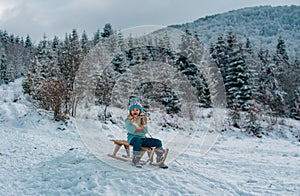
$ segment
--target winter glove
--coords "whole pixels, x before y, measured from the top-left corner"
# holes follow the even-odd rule
[[[141,117],[141,125],[143,126],[147,124],[147,117],[143,114],[139,117]]]
[[[134,117],[134,122],[139,128],[141,125],[141,119],[138,115],[135,119]]]
[[[141,127],[147,124],[147,117],[146,116],[142,114],[143,115],[138,116],[135,118],[135,122],[137,125]]]

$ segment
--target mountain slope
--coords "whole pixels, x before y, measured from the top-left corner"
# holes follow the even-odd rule
[[[277,43],[277,39],[281,36],[285,41],[290,55],[295,56],[300,56],[300,35],[299,31],[300,27],[300,6],[280,6],[276,7],[266,6],[261,6],[257,7],[253,7],[230,11],[225,13],[213,15],[198,19],[193,22],[179,25],[174,25],[169,27],[178,28],[183,30],[187,27],[192,32],[197,32],[199,36],[208,47],[211,42],[215,43],[218,36],[226,34],[226,32],[231,31],[238,35],[246,41],[246,38],[250,38],[250,41],[254,44],[256,48],[267,47],[274,51]]]

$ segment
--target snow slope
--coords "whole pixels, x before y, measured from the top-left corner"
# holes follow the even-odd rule
[[[290,134],[286,133],[284,138],[276,134],[258,139],[241,132],[226,131],[219,134],[209,133],[207,125],[210,115],[205,115],[200,121],[192,125],[193,129],[198,131],[189,133],[193,138],[184,142],[194,142],[181,152],[170,154],[168,161],[169,169],[163,170],[148,165],[139,171],[128,163],[124,163],[110,158],[104,153],[112,151],[113,146],[108,139],[127,137],[122,125],[122,111],[115,110],[115,120],[117,124],[110,123],[104,124],[91,119],[71,119],[66,123],[52,121],[52,113],[36,109],[21,92],[21,79],[16,82],[0,87],[1,96],[0,101],[0,195],[173,195],[300,195],[300,142]],[[152,130],[153,136],[162,138],[166,146],[172,147],[172,138],[176,138],[176,130],[165,130],[160,132]],[[210,134],[217,139],[208,153],[201,152],[202,146],[201,139]],[[300,122],[290,120],[288,129],[299,130]],[[159,124],[157,119],[152,118],[153,128],[158,129]],[[178,150],[174,145],[174,149],[170,148],[170,152]]]

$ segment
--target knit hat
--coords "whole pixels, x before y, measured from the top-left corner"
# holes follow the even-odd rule
[[[141,114],[143,111],[142,105],[140,104],[137,98],[131,98],[129,101],[129,113],[132,109],[137,108],[140,110]]]

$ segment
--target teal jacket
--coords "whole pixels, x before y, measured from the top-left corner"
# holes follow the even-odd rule
[[[135,137],[144,138],[146,137],[146,133],[148,132],[147,126],[139,127],[136,123],[132,122],[131,123],[130,116],[129,116],[125,119],[125,123],[126,129],[128,133],[127,134],[127,141],[130,145],[131,139]]]

